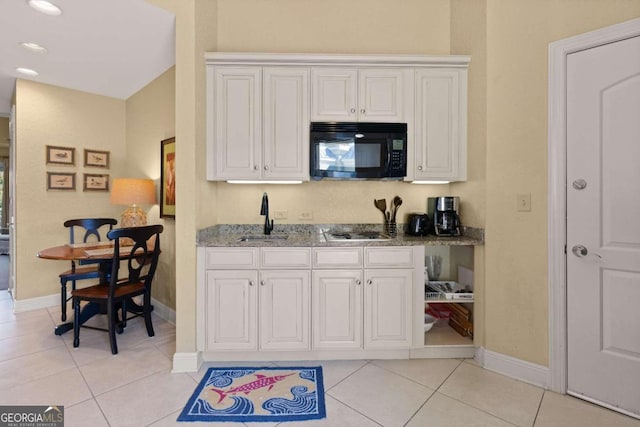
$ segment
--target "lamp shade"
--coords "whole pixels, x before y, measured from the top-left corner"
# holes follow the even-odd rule
[[[110,198],[111,204],[128,205],[143,205],[156,204],[156,195],[154,181],[150,179],[116,178],[114,180]]]

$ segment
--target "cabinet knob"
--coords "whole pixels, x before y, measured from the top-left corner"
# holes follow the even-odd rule
[[[267,165],[265,165],[264,168],[265,171],[268,171],[269,170],[269,166]]]
[[[351,113],[355,113],[356,111],[356,109],[355,108],[351,108],[350,111]]]
[[[423,167],[421,165],[416,168],[420,171],[422,171]]]
[[[368,279],[370,280],[367,280],[367,284],[370,285],[372,285],[373,281],[372,283],[372,280]]]
[[[260,284],[261,286],[265,286],[265,282],[262,280],[261,279]]]
[[[361,284],[361,280],[357,279],[355,283],[356,283],[356,285],[360,286]]]
[[[362,114],[366,113],[365,112],[365,109],[361,109],[360,112]]]
[[[254,282],[253,281],[249,281],[249,285],[252,286],[254,286]]]
[[[253,168],[256,172],[258,170],[258,166],[256,165],[255,164]]]

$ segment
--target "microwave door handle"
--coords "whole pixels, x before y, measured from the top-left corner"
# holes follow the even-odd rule
[[[387,155],[387,159],[386,166],[387,164],[386,170],[390,170],[391,168],[391,147],[388,146]]]

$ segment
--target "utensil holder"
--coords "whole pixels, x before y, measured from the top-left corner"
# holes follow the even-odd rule
[[[390,220],[385,220],[384,225],[384,232],[387,234],[392,237],[396,237],[397,235],[397,226],[396,221]]]

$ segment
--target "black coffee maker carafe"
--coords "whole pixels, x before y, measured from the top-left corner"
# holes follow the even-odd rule
[[[459,218],[459,197],[447,196],[445,197],[428,198],[428,216],[432,219],[433,229],[433,233],[438,236],[461,236],[461,226]]]

